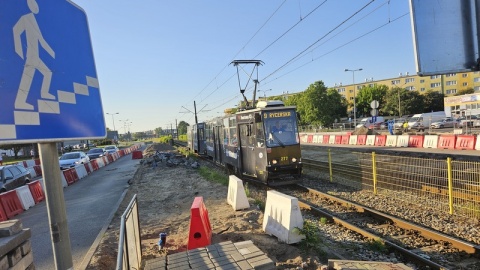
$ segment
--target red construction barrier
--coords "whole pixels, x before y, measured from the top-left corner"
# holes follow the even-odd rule
[[[40,165],[36,165],[33,167],[35,172],[37,176],[41,176],[42,174],[42,170]]]
[[[125,155],[125,151],[124,150],[120,150],[119,153],[120,153],[120,157],[126,156]]]
[[[376,135],[375,137],[375,141],[374,145],[377,146],[385,146],[386,142],[386,135]]]
[[[424,136],[422,135],[410,135],[409,138],[408,147],[423,148]]]
[[[37,180],[27,184],[29,188],[33,198],[36,204],[44,200],[45,198],[45,196],[42,187],[41,182]]]
[[[357,145],[365,145],[366,143],[367,135],[357,135]]]
[[[91,171],[90,166],[87,162],[85,165],[84,163],[84,166],[88,175],[89,173],[90,175]]]
[[[456,136],[454,135],[441,135],[438,137],[438,141],[437,148],[442,149],[455,149],[456,141]]]
[[[76,172],[75,168],[72,168],[71,170],[70,168],[72,176],[74,181],[75,182],[79,180],[79,177],[77,171]]]
[[[35,159],[35,165],[41,165],[40,159]]]
[[[72,173],[72,169],[70,169],[62,171],[64,175],[66,181],[68,185],[72,185],[75,181]],[[73,170],[74,172],[74,169]]]
[[[341,144],[343,144],[348,145],[349,143],[349,141],[350,135],[342,135]]]
[[[329,139],[330,135],[323,135],[322,145],[323,144],[329,144]]]
[[[99,169],[99,168],[98,164],[96,160],[91,160],[90,162],[92,166],[93,171],[95,171]]]
[[[195,197],[194,201],[191,207],[191,214],[189,235],[187,247],[188,250],[207,246],[211,244],[211,240],[212,234],[211,226],[209,221],[208,212],[203,202],[203,197]]]
[[[313,135],[308,135],[307,138],[307,143],[313,143]]]
[[[23,162],[23,166],[26,168],[28,168],[28,165],[26,161],[24,160]]]
[[[2,207],[0,203],[0,222],[8,220],[8,216],[7,218],[4,208],[3,210],[3,205]]]
[[[113,156],[112,154],[107,156],[108,159],[108,163],[112,163],[114,161]]]
[[[457,139],[455,145],[455,149],[468,150],[475,150],[475,147],[476,137],[472,135],[457,135]]]
[[[335,135],[334,145],[335,144],[341,144],[342,142],[342,135]]]
[[[132,159],[142,159],[143,157],[143,155],[141,151],[133,151],[132,154]]]
[[[0,201],[2,205],[5,212],[7,218],[10,218],[23,212],[24,210],[19,198],[15,190],[13,190],[0,194]]]

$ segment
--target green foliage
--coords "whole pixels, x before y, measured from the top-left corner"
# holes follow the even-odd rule
[[[444,99],[445,95],[439,92],[431,90],[427,90],[423,95],[424,103],[424,109],[422,112],[443,111],[444,109]]]
[[[245,188],[244,186],[245,192],[247,197],[250,197],[250,191],[248,185],[248,183],[245,183]]]
[[[155,130],[155,133],[156,137],[160,137],[163,132],[163,129],[160,127],[156,128],[155,128],[154,132]]]
[[[385,85],[375,85],[371,87],[364,87],[357,92],[356,100],[357,113],[357,117],[360,115],[365,115],[370,116],[371,107],[370,105],[373,100],[377,100],[379,103],[379,110],[381,110],[385,104],[385,97],[389,88]]]
[[[179,135],[179,136],[178,140],[183,142],[187,142],[187,135],[185,134],[183,135]]]
[[[189,125],[188,123],[184,121],[180,121],[178,124],[177,129],[178,129],[178,133],[179,135],[183,135],[187,134],[188,127]]]
[[[465,89],[461,89],[454,95],[456,96],[468,94],[473,94],[475,92],[474,88],[470,87]]]
[[[325,217],[321,217],[320,219],[320,223],[324,225],[328,223],[328,219]]]
[[[296,104],[297,110],[301,115],[300,124],[301,125],[309,124],[329,126],[333,124],[336,119],[346,116],[346,102],[338,92],[334,89],[327,89],[327,88],[322,81],[318,81],[309,86],[305,91],[297,95],[289,97],[287,101],[287,105]]]
[[[226,186],[228,185],[228,176],[219,173],[215,170],[213,170],[210,168],[204,167],[200,167],[199,172],[199,174],[207,180],[213,182],[219,183]]]
[[[431,112],[425,110],[425,100],[424,96],[415,91],[409,91],[403,88],[395,87],[388,90],[386,96],[386,103],[381,112],[385,115],[399,115],[399,97],[400,99],[400,103],[401,115],[405,115],[426,112]],[[443,107],[443,99],[441,103]]]
[[[381,253],[386,253],[388,250],[388,248],[386,247],[384,242],[378,239],[374,239],[376,240],[369,240],[367,243],[368,248],[373,251]]]
[[[296,227],[294,231],[301,235],[303,235],[306,237],[300,243],[300,248],[305,252],[314,251],[322,254],[322,250],[320,249],[320,245],[322,242],[317,224],[314,222],[309,220],[305,220],[302,229]]]
[[[259,199],[255,199],[254,202],[254,204],[258,206],[258,207],[263,213],[265,210],[265,205],[264,201],[263,201]]]

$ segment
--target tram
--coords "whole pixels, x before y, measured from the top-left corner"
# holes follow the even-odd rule
[[[302,168],[300,143],[297,125],[297,114],[294,106],[286,106],[280,101],[259,101],[255,109],[239,112],[235,114],[217,118],[192,126],[188,133],[188,144],[194,152],[207,156],[215,162],[223,166],[232,174],[249,177],[270,185],[280,185],[298,182],[301,176]]]

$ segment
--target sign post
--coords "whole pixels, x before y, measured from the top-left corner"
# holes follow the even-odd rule
[[[65,205],[59,165],[57,143],[67,140],[100,139],[106,136],[105,122],[86,14],[82,9],[69,0],[59,0],[39,1],[35,0],[15,1],[0,1],[0,60],[0,144],[38,143],[40,157],[44,179],[46,199],[56,269],[73,269],[73,266]]]

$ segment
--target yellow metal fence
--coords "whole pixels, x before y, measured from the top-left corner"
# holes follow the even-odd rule
[[[356,189],[369,190],[376,194],[381,194],[388,190],[389,195],[408,202],[439,209],[447,213],[480,219],[480,162],[452,160],[451,158],[443,159],[421,158],[415,157],[368,153],[352,152],[340,149],[329,149],[327,155],[319,155],[328,159],[328,163],[330,180]]]

